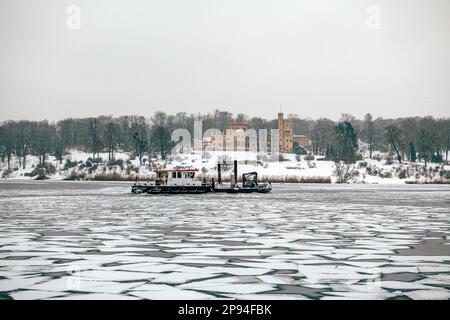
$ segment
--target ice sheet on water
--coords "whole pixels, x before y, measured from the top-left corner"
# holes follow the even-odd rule
[[[211,295],[204,293],[197,292],[192,290],[182,290],[178,289],[172,290],[163,289],[161,290],[130,291],[129,294],[143,299],[160,300],[195,300],[214,299],[215,297]]]
[[[73,294],[65,296],[55,298],[51,298],[47,300],[136,300],[139,298],[128,295],[111,294],[103,293],[92,293],[88,294]]]
[[[29,258],[31,259],[17,260],[0,260],[0,267],[13,266],[46,266],[50,265],[54,263],[54,261],[50,260],[41,260],[35,259]]]
[[[271,272],[271,270],[269,269],[258,268],[242,267],[243,268],[235,267],[207,267],[206,270],[210,270],[210,272],[215,273],[220,273],[239,276],[254,275],[262,275]]]
[[[444,274],[435,274],[437,275],[432,274],[431,275],[427,275],[427,278],[421,280],[415,281],[418,283],[434,285],[437,285],[448,286],[450,282],[450,275]]]
[[[399,255],[395,256],[391,256],[387,257],[387,260],[399,262],[413,262],[411,263],[418,262],[428,262],[426,261],[435,262],[442,262],[449,261],[450,263],[450,256],[402,256]]]
[[[99,247],[98,250],[100,250],[102,252],[110,252],[114,253],[114,252],[118,253],[123,252],[131,252],[129,253],[136,252],[156,251],[159,251],[159,249],[155,248],[135,247]]]
[[[266,283],[271,284],[285,284],[289,283],[285,280],[282,280],[281,278],[269,275],[264,275],[262,276],[258,276],[257,278]]]
[[[229,284],[213,285],[206,287],[208,288],[203,287],[210,292],[223,293],[245,294],[256,293],[266,292],[274,290],[274,286],[267,284],[256,284],[250,283],[248,284]],[[195,281],[191,286],[192,289],[196,289],[201,290],[202,287],[196,287]]]
[[[226,263],[226,259],[217,259],[217,257],[200,256],[194,255],[185,255],[181,256],[177,256],[173,258],[168,259],[168,262],[178,264],[196,264],[215,265],[221,265],[225,263]]]
[[[143,282],[119,282],[106,284],[99,283],[99,286],[91,286],[87,287],[86,285],[84,288],[81,281],[80,288],[72,287],[70,291],[76,291],[94,293],[120,294],[136,288],[137,287],[143,284]]]
[[[81,271],[76,273],[76,276],[81,277],[93,279],[113,281],[128,281],[145,280],[149,280],[158,277],[158,273],[141,272],[123,271],[108,271],[100,269],[98,270]]]
[[[222,295],[233,299],[244,300],[308,300],[310,299],[306,297],[299,294],[294,295],[278,294],[269,294],[260,293],[256,294],[224,294]]]
[[[28,287],[34,284],[45,281],[49,278],[45,277],[42,277],[36,276],[38,277],[27,277],[29,278],[23,277],[18,277],[14,279],[0,279],[0,292],[5,292],[14,290]]]
[[[420,271],[418,272],[427,273],[436,273],[440,272],[445,273],[449,273],[450,271],[450,265],[434,265],[430,266],[419,266],[416,268]]]
[[[305,282],[312,283],[340,283],[338,282],[354,283],[363,280],[373,277],[370,273],[366,273],[359,268],[349,266],[327,265],[317,265],[313,266],[305,265],[301,265],[298,270],[300,274],[306,277]]]
[[[69,294],[65,292],[46,291],[38,290],[19,290],[21,291],[16,291],[8,294],[15,300],[34,300],[47,299],[55,297],[59,297],[64,296]]]
[[[212,286],[228,284],[237,283],[239,282],[239,277],[236,277],[224,276],[222,277],[218,277],[202,280],[200,280],[183,284],[177,285],[178,288],[187,289],[191,289],[196,288],[200,290],[207,290],[208,287]]]
[[[420,283],[412,282],[392,281],[380,281],[378,284],[380,287],[395,290],[430,290],[434,289],[432,286],[426,285]]]
[[[269,259],[264,259],[266,260],[259,260],[259,262],[234,262],[233,265],[247,267],[262,269],[275,270],[298,270],[299,263],[290,262],[274,261],[269,261]]]
[[[190,281],[209,278],[214,277],[218,275],[217,273],[196,273],[176,272],[169,272],[171,273],[162,274],[158,275],[152,282],[157,283],[180,284],[182,284]]]
[[[103,267],[102,270],[111,270],[132,271],[141,272],[154,273],[158,273],[172,271],[176,269],[180,268],[180,265],[175,264],[163,263],[164,264],[156,263],[138,263],[134,264],[129,264],[107,267]]]
[[[95,279],[82,279],[74,277],[63,277],[61,278],[51,279],[47,281],[23,287],[23,288],[31,290],[47,291],[60,292],[66,292],[75,289],[82,290],[86,290],[91,287],[106,285],[114,285],[114,282],[102,282]]]
[[[417,300],[449,300],[450,298],[450,291],[445,289],[433,289],[431,290],[416,290],[407,292],[404,294],[408,296],[412,299]]]
[[[396,296],[396,294],[386,292],[384,293],[378,292],[372,293],[374,292],[323,292],[324,296],[319,299],[324,300],[378,300],[391,298]]]

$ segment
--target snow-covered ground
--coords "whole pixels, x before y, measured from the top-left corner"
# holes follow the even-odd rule
[[[155,177],[154,166],[163,167],[189,166],[199,169],[203,177],[212,178],[217,175],[217,163],[225,161],[229,163],[228,167],[222,169],[222,175],[225,181],[232,173],[232,160],[237,159],[239,163],[239,174],[254,171],[258,173],[259,179],[263,181],[267,180],[275,182],[336,182],[334,161],[323,160],[323,157],[298,156],[293,154],[281,154],[279,161],[272,160],[269,155],[250,152],[221,152],[211,151],[180,154],[169,156],[167,160],[153,159],[149,162],[146,156],[144,164],[140,164],[138,159],[125,152],[118,152],[114,154],[115,162],[108,163],[108,153],[99,153],[102,162],[96,164],[91,162],[92,154],[76,150],[70,150],[63,158],[61,163],[53,156],[49,156],[46,161],[55,167],[55,172],[47,175],[48,179],[59,180],[71,179],[76,180],[108,179],[117,178],[133,180],[137,175],[141,179],[151,179]],[[422,183],[440,179],[441,171],[450,171],[450,167],[431,163],[425,168],[423,163],[413,163],[405,162],[400,164],[396,161],[389,161],[387,155],[379,154],[381,160],[365,159],[354,164],[357,176],[350,182],[376,184],[403,184],[407,182],[418,182]],[[7,163],[0,163],[0,174],[3,178],[14,179],[35,179],[32,173],[39,164],[38,157],[28,155],[25,168],[21,167],[18,159],[13,157],[11,163],[11,172],[6,175]]]

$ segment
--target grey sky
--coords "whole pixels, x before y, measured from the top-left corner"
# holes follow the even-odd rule
[[[375,116],[392,117],[416,115],[450,116],[450,0],[311,0],[307,1],[293,0],[272,1],[252,0],[166,0],[162,1],[74,0],[0,0],[0,119],[61,119],[65,117],[134,114],[149,116],[158,109],[171,113],[182,111],[192,113],[212,111],[217,108],[274,119],[281,103],[284,113],[296,113],[301,117],[327,117],[338,120],[340,113],[350,113],[360,118],[369,111]],[[73,3],[81,8],[81,30],[67,29],[67,7]],[[369,28],[367,8],[371,5],[380,7],[380,30]]]

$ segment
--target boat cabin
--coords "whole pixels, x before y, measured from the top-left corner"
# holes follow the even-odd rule
[[[157,172],[156,185],[180,186],[195,186],[202,185],[202,182],[194,180],[195,176],[199,169],[164,169]]]

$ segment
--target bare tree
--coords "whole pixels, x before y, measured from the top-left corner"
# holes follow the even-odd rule
[[[335,169],[333,173],[336,177],[337,178],[336,182],[339,183],[346,183],[351,181],[357,177],[358,173],[354,164],[345,163],[344,161],[336,161],[335,164]]]
[[[400,155],[398,147],[400,139],[400,130],[398,126],[396,125],[391,125],[386,128],[386,138],[388,142],[394,149],[397,155],[397,159],[401,164],[401,155]]]

